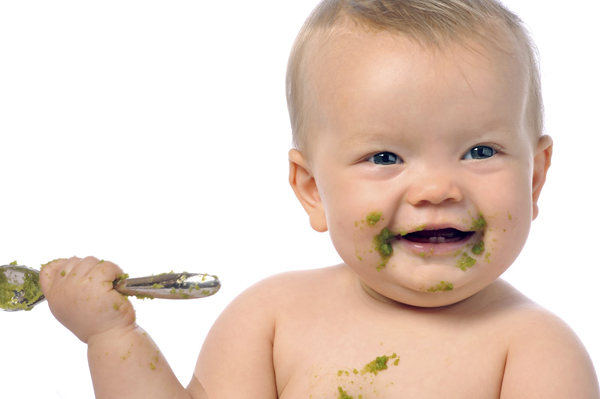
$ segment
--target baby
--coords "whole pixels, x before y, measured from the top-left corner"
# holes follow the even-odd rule
[[[282,274],[261,282],[241,294],[221,315],[206,338],[191,383],[184,389],[149,336],[136,323],[132,303],[112,289],[112,281],[123,272],[117,265],[94,258],[57,260],[43,268],[42,285],[54,316],[88,345],[89,363],[97,398],[323,399],[356,398],[599,399],[597,378],[586,350],[568,326],[498,278],[512,264],[525,244],[551,160],[553,141],[543,133],[539,76],[534,47],[518,18],[494,0],[324,0],[311,14],[294,45],[288,71],[287,93],[295,144],[290,153],[290,183],[315,230],[328,233],[344,264],[321,269]]]

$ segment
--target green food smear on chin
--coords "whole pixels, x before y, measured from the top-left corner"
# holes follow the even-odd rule
[[[472,267],[476,262],[476,260],[472,258],[465,252],[463,252],[461,258],[458,259],[456,266],[460,268],[461,270],[466,271],[466,269]]]
[[[446,281],[442,281],[436,286],[432,286],[426,291],[431,292],[450,291],[454,290],[453,289],[453,284]]]
[[[381,256],[381,260],[377,263],[377,270],[380,271],[384,267],[385,267],[389,259],[393,253],[393,249],[391,243],[395,236],[388,228],[384,228],[380,233],[380,234],[374,237],[373,241],[375,248]]]

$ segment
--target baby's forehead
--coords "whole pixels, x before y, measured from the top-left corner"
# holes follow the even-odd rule
[[[365,84],[373,78],[373,74],[380,74],[382,79],[390,79],[390,85],[399,75],[409,84],[411,76],[415,78],[432,77],[443,75],[449,79],[466,80],[466,69],[477,68],[491,79],[518,81],[524,89],[528,86],[529,74],[525,58],[515,42],[508,35],[503,41],[497,40],[489,41],[476,37],[463,37],[436,43],[421,41],[403,33],[387,30],[368,30],[361,27],[352,27],[344,26],[315,41],[308,51],[305,69],[304,86],[307,90],[307,95],[317,95],[319,103],[330,101],[334,96],[348,87]]]
[[[431,72],[444,72],[444,65],[449,60],[464,57],[483,68],[495,69],[495,64],[512,64],[511,73],[506,79],[518,79],[526,93],[529,121],[534,136],[540,136],[543,129],[543,115],[535,45],[527,37],[527,33],[499,19],[490,22],[489,26],[482,24],[466,29],[449,32],[441,31],[436,34],[428,35],[388,26],[375,26],[344,16],[333,24],[317,26],[302,32],[293,53],[288,71],[288,101],[295,143],[300,149],[311,141],[311,128],[324,116],[321,107],[329,104],[325,91],[331,92],[335,84],[353,85],[356,81],[343,81],[349,76],[336,72],[345,69],[345,64],[359,62],[387,62],[384,52],[378,54],[369,50],[373,48],[388,48],[397,54],[401,52],[406,55],[406,61],[415,56],[416,64],[426,61]]]
[[[354,51],[365,43],[374,48],[392,48],[406,52],[407,60],[416,51],[431,55],[432,62],[444,56],[454,56],[458,50],[471,52],[474,58],[483,56],[489,58],[493,56],[499,58],[523,59],[525,54],[522,47],[508,29],[500,31],[496,28],[488,31],[480,31],[470,34],[460,34],[450,37],[441,36],[435,40],[431,38],[419,37],[403,32],[387,29],[374,29],[355,23],[344,23],[328,31],[315,32],[307,47],[306,64],[309,69],[311,65],[321,63],[334,63],[350,51]],[[328,65],[318,65],[319,69]]]
[[[528,84],[525,64],[513,48],[506,50],[495,47],[488,47],[474,39],[466,38],[463,42],[448,41],[443,47],[421,43],[398,32],[345,30],[329,36],[317,46],[307,69],[306,83],[311,99],[307,102],[312,109],[307,109],[308,123],[318,132],[326,126],[345,126],[355,119],[363,123],[368,120],[370,128],[375,128],[374,123],[392,123],[381,115],[409,115],[412,104],[404,102],[407,106],[397,110],[398,103],[389,101],[388,93],[402,94],[405,98],[423,101],[419,93],[428,93],[428,103],[440,106],[429,111],[439,114],[450,112],[453,99],[462,93],[474,93],[482,99],[500,96],[508,91],[515,109],[522,109],[526,101]],[[477,114],[496,115],[501,118],[492,100],[473,103],[470,109]],[[309,143],[315,138],[314,133],[307,137]],[[358,115],[369,116],[361,119]]]

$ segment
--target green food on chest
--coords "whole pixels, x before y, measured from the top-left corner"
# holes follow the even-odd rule
[[[348,393],[341,388],[343,387],[338,387],[338,390],[339,394],[338,399],[353,399],[353,397],[347,394]]]
[[[376,376],[381,371],[388,369],[388,361],[393,359],[393,365],[398,366],[400,359],[396,352],[389,356],[384,355],[378,357],[374,360],[366,364],[361,370],[353,369],[351,373],[345,370],[339,370],[337,373],[338,378],[344,380],[351,376],[349,374],[365,376],[368,372]],[[343,386],[338,386],[338,391],[339,395],[336,399],[342,399],[355,398],[345,391]],[[353,385],[353,389],[362,389],[361,385],[357,384]],[[359,394],[356,399],[362,399],[364,395]],[[351,384],[354,384],[354,381],[350,381]],[[367,381],[366,376],[364,381]]]
[[[372,373],[375,375],[377,375],[379,371],[385,370],[388,368],[387,363],[389,359],[396,359],[397,357],[396,353],[394,353],[390,356],[385,356],[376,357],[376,359],[365,365],[363,369],[361,370],[360,374],[363,375],[367,373]],[[393,363],[397,366],[397,361]]]

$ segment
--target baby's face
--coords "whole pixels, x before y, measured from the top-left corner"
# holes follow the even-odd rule
[[[313,67],[317,74],[312,80],[317,90],[318,115],[314,115],[307,160],[316,183],[333,244],[345,263],[358,275],[364,288],[374,297],[420,306],[442,306],[460,301],[483,289],[501,275],[513,262],[525,243],[534,213],[533,185],[534,159],[539,150],[538,141],[528,129],[526,111],[526,78],[524,69],[516,57],[487,50],[474,42],[472,51],[456,44],[442,53],[425,49],[392,34],[382,33],[376,35],[342,36],[327,45]]]

